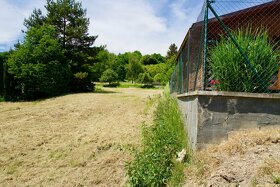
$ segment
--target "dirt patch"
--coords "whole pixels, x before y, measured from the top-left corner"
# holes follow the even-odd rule
[[[237,132],[231,135],[228,141],[226,141],[219,145],[214,145],[195,153],[193,162],[188,168],[186,172],[187,180],[185,186],[207,186],[211,187],[222,186],[220,187],[229,186],[279,186],[277,180],[280,180],[280,129],[267,129],[265,130],[253,130],[241,132]]]
[[[46,101],[34,102],[0,103],[0,184],[4,186],[94,186],[120,186],[124,185],[126,180],[124,166],[126,161],[131,159],[131,150],[140,145],[141,131],[140,127],[142,122],[150,122],[152,117],[149,113],[145,113],[146,102],[155,94],[160,94],[163,90],[147,90],[131,88],[127,89],[107,88],[104,93],[97,93],[75,94],[44,100]]]

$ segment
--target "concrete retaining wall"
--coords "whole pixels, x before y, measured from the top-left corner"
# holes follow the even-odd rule
[[[274,126],[280,126],[280,94],[258,94],[246,93],[197,91],[194,92],[177,96],[179,105],[186,120],[186,129],[188,133],[190,143],[193,149],[202,147],[206,144],[220,143],[223,140],[227,139],[229,132],[234,131],[251,128],[258,128]]]

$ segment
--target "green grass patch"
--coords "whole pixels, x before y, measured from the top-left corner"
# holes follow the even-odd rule
[[[176,186],[180,185],[184,178],[184,172],[183,174],[184,167],[182,163],[177,163],[176,158],[177,153],[183,149],[187,149],[187,140],[185,132],[183,119],[178,107],[176,99],[165,93],[163,97],[159,101],[158,105],[155,111],[155,118],[152,125],[148,126],[144,125],[142,134],[143,134],[142,142],[143,146],[142,150],[135,153],[134,160],[127,164],[127,169],[128,181],[131,186],[161,186],[165,185]],[[185,160],[189,160],[188,153]]]
[[[273,183],[276,184],[280,184],[280,176],[274,175],[272,175]]]

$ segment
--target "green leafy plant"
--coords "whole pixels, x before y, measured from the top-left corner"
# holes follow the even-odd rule
[[[274,184],[280,184],[280,176],[272,175],[272,177]]]
[[[101,77],[100,80],[102,82],[108,82],[110,84],[114,82],[117,82],[118,80],[118,75],[115,71],[111,69],[107,69],[107,70],[103,72]]]
[[[20,45],[17,48],[9,57],[6,63],[8,67],[8,73],[14,78],[13,85],[18,94],[21,99],[35,99],[48,96],[58,95],[65,92],[70,78],[70,69],[69,65],[65,62],[65,58],[63,50],[59,44],[59,41],[55,38],[56,32],[55,28],[53,26],[49,26],[45,25],[47,26],[35,27],[30,29],[26,32],[25,41]]]
[[[144,84],[147,85],[151,85],[153,81],[153,80],[149,73],[146,72],[144,73],[139,74],[139,79],[138,77],[139,81],[138,79],[139,82]]]
[[[274,50],[274,46],[270,44],[267,32],[262,29],[255,31],[249,28],[243,30],[239,30],[233,33],[233,35],[236,41],[247,56],[252,66],[252,68],[248,65],[243,57],[229,37],[222,36],[220,41],[214,46],[209,49],[210,52],[209,57],[210,70],[211,70],[214,80],[218,80],[220,84],[218,89],[222,91],[254,92],[263,92],[268,89],[272,76],[278,71],[279,67],[279,52]],[[255,75],[252,69],[253,68],[257,71],[258,76]]]
[[[135,154],[135,159],[127,165],[127,171],[128,179],[129,183],[133,186],[161,186],[166,185],[171,178],[172,174],[176,172],[176,177],[173,177],[172,184],[176,183],[178,184],[182,178],[182,167],[175,163],[176,153],[180,151],[187,146],[187,141],[186,135],[184,130],[184,126],[181,114],[178,108],[176,100],[169,95],[165,95],[160,101],[155,112],[155,117],[153,125],[148,127],[146,126],[143,127],[143,149]]]

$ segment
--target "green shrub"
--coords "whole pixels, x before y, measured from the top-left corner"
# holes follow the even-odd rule
[[[101,78],[99,80],[102,82],[108,82],[110,84],[114,82],[117,82],[118,80],[118,75],[115,71],[111,69],[107,69],[107,70],[103,72]]]
[[[229,37],[222,37],[220,42],[209,50],[209,59],[210,69],[213,75],[214,79],[219,81],[219,90],[224,91],[253,92],[262,92],[268,88],[272,77],[279,68],[279,53],[273,49],[275,47],[270,44],[267,32],[263,30],[254,31],[254,33],[250,28],[245,30],[239,30],[233,33],[235,39],[247,56],[249,60],[252,65],[256,70],[259,76],[264,81],[259,80],[254,74],[251,68],[247,65],[245,60]]]
[[[135,159],[127,165],[127,171],[128,179],[129,183],[133,186],[162,186],[167,184],[169,180],[172,175],[173,171],[181,171],[179,170],[175,170],[175,166],[174,159],[176,157],[176,153],[180,151],[187,146],[186,135],[184,130],[184,126],[181,114],[178,108],[176,100],[169,95],[165,95],[160,101],[155,112],[155,118],[152,126],[148,127],[144,126],[143,131],[143,149],[135,154]]]
[[[149,73],[145,72],[140,74],[139,74],[138,78],[138,82],[142,83],[143,84],[148,85],[152,84],[153,80]]]
[[[70,68],[66,62],[65,64],[65,56],[58,40],[55,38],[56,32],[54,26],[46,26],[31,28],[26,34],[24,43],[18,46],[9,56],[7,61],[8,71],[7,77],[9,85],[13,84],[13,89],[11,90],[13,97],[24,99],[36,99],[42,97],[57,95],[65,92],[70,79]],[[6,94],[10,96],[10,93]]]
[[[272,175],[272,177],[274,184],[280,184],[280,177],[275,175]]]

